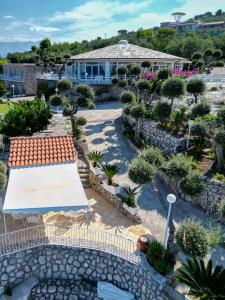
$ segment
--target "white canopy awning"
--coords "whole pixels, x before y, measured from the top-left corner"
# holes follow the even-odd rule
[[[75,163],[62,163],[56,164],[39,166],[14,168],[10,169],[9,180],[7,188],[6,195],[3,207],[3,213],[20,214],[37,214],[52,211],[75,211],[88,208],[88,202],[78,173],[77,164]]]

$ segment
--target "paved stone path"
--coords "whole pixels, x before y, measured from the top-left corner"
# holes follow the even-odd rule
[[[130,162],[136,155],[135,151],[130,146],[126,139],[123,135],[120,117],[122,111],[120,103],[116,102],[110,102],[112,103],[100,104],[97,105],[97,109],[93,111],[87,110],[80,111],[79,114],[85,117],[88,121],[84,131],[89,145],[89,149],[101,151],[104,153],[104,162],[115,163],[121,170],[114,180],[124,187],[126,185],[135,186],[128,178],[128,170]],[[139,212],[143,221],[143,225],[147,227],[155,237],[163,241],[163,234],[168,207],[166,197],[169,192],[165,186],[158,179],[154,183],[142,186],[138,200]],[[205,223],[209,221],[202,210],[181,199],[177,199],[177,201],[173,206],[172,215],[175,226],[184,219],[188,217],[195,217],[201,220]],[[225,266],[225,255],[221,258]]]

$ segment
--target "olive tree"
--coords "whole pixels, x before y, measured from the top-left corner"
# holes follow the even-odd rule
[[[168,79],[163,83],[162,88],[162,95],[170,99],[171,101],[171,107],[172,107],[174,99],[175,98],[177,98],[183,95],[184,95],[185,90],[185,86],[183,80],[182,80],[178,78],[173,77]]]
[[[191,94],[193,94],[193,95],[195,99],[195,103],[197,103],[198,99],[198,96],[204,93],[205,89],[205,84],[203,80],[201,79],[192,79],[188,81],[187,86],[187,92]]]

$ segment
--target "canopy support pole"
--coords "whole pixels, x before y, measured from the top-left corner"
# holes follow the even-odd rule
[[[4,229],[5,233],[7,233],[7,231],[6,218],[4,213],[3,211],[3,215]]]

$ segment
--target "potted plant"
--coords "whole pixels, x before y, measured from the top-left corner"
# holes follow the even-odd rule
[[[136,187],[132,189],[131,187],[124,187],[123,190],[124,195],[123,200],[123,206],[127,211],[133,215],[137,214],[138,210],[136,203],[136,197],[139,193],[139,186]]]
[[[90,170],[96,175],[100,175],[104,174],[99,163],[103,157],[103,154],[101,152],[97,151],[93,151],[89,153],[88,157],[91,162],[90,165]]]
[[[104,180],[103,183],[103,187],[108,191],[114,195],[119,194],[121,190],[121,187],[113,182],[113,177],[119,172],[119,168],[116,165],[106,164],[102,167],[102,170],[106,176],[107,178],[107,180]]]

